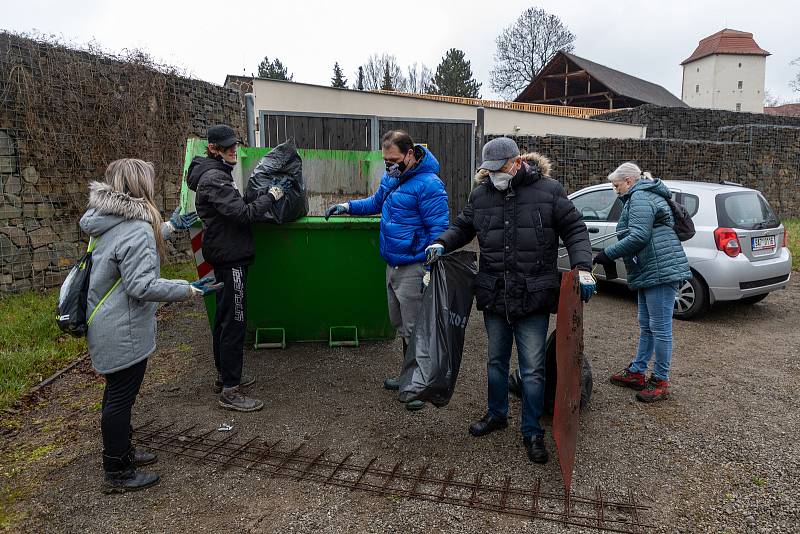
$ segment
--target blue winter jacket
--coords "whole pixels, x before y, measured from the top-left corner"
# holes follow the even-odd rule
[[[611,259],[623,258],[628,275],[628,284],[630,288],[636,290],[667,283],[686,281],[691,277],[691,272],[681,243],[673,229],[674,217],[667,201],[672,195],[667,186],[660,180],[638,180],[621,198],[624,205],[617,226],[617,231],[629,230],[621,240],[605,249],[606,255]]]
[[[447,229],[449,224],[448,197],[443,183],[438,176],[440,166],[433,154],[424,147],[417,145],[423,155],[416,166],[408,170],[397,179],[384,174],[378,189],[372,197],[349,202],[349,214],[357,216],[366,216],[381,213],[380,238],[380,254],[391,267],[425,261],[425,248]]]

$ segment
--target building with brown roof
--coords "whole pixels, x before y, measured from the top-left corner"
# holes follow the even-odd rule
[[[682,100],[691,107],[763,113],[766,57],[771,54],[760,47],[755,41],[751,33],[726,28],[701,40],[692,54],[681,63],[683,69]]]
[[[614,109],[635,107],[645,104],[652,104],[668,107],[687,107],[682,101],[663,87],[658,85],[564,51],[559,51],[554,56],[527,87],[517,97],[514,102],[561,105],[607,109]]]

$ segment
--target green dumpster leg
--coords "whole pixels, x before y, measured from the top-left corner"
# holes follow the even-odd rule
[[[255,334],[255,340],[254,349],[276,348],[286,349],[286,338],[285,329],[281,328],[257,328]]]
[[[350,346],[359,347],[358,330],[356,326],[336,326],[329,329],[329,347]]]

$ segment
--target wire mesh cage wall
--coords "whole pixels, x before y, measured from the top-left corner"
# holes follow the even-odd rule
[[[128,51],[116,57],[93,48],[78,50],[46,38],[0,33],[0,201],[0,293],[58,285],[85,248],[86,241],[77,224],[86,205],[89,180],[102,180],[106,166],[116,158],[133,157],[152,162],[156,170],[156,203],[166,217],[178,204],[185,141],[188,136],[203,136],[210,125],[224,121],[243,133],[243,114],[238,92],[188,78],[175,68],[157,64],[142,52]],[[175,241],[169,260],[189,252],[188,238]]]
[[[787,126],[757,125],[738,125],[719,128],[718,141],[653,138],[638,139],[583,138],[560,136],[521,136],[513,137],[523,152],[532,151],[539,152],[550,158],[553,165],[552,177],[560,181],[568,192],[603,182],[609,173],[624,161],[634,161],[643,169],[662,179],[716,182],[732,181],[761,191],[781,217],[798,217],[800,213],[800,128]]]

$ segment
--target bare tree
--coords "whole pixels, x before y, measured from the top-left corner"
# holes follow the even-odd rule
[[[783,102],[768,89],[764,91],[764,107],[776,107],[781,105],[785,102]]]
[[[800,92],[800,72],[798,72],[795,77],[795,79],[790,82],[790,85],[795,92]],[[800,56],[791,62],[790,65],[800,67]]]
[[[418,66],[416,62],[407,68],[407,91],[411,93],[427,93],[433,74],[430,68],[423,63]]]
[[[384,53],[380,55],[374,53],[363,66],[364,78],[364,90],[377,90],[384,86],[384,78],[387,71],[391,81],[391,87],[397,91],[407,91],[407,81],[394,55]]]
[[[575,36],[561,21],[556,15],[550,14],[540,8],[532,7],[524,11],[517,21],[503,30],[496,40],[495,66],[490,70],[490,85],[493,90],[508,99],[513,99],[532,81],[539,72],[558,51],[573,51]]]

